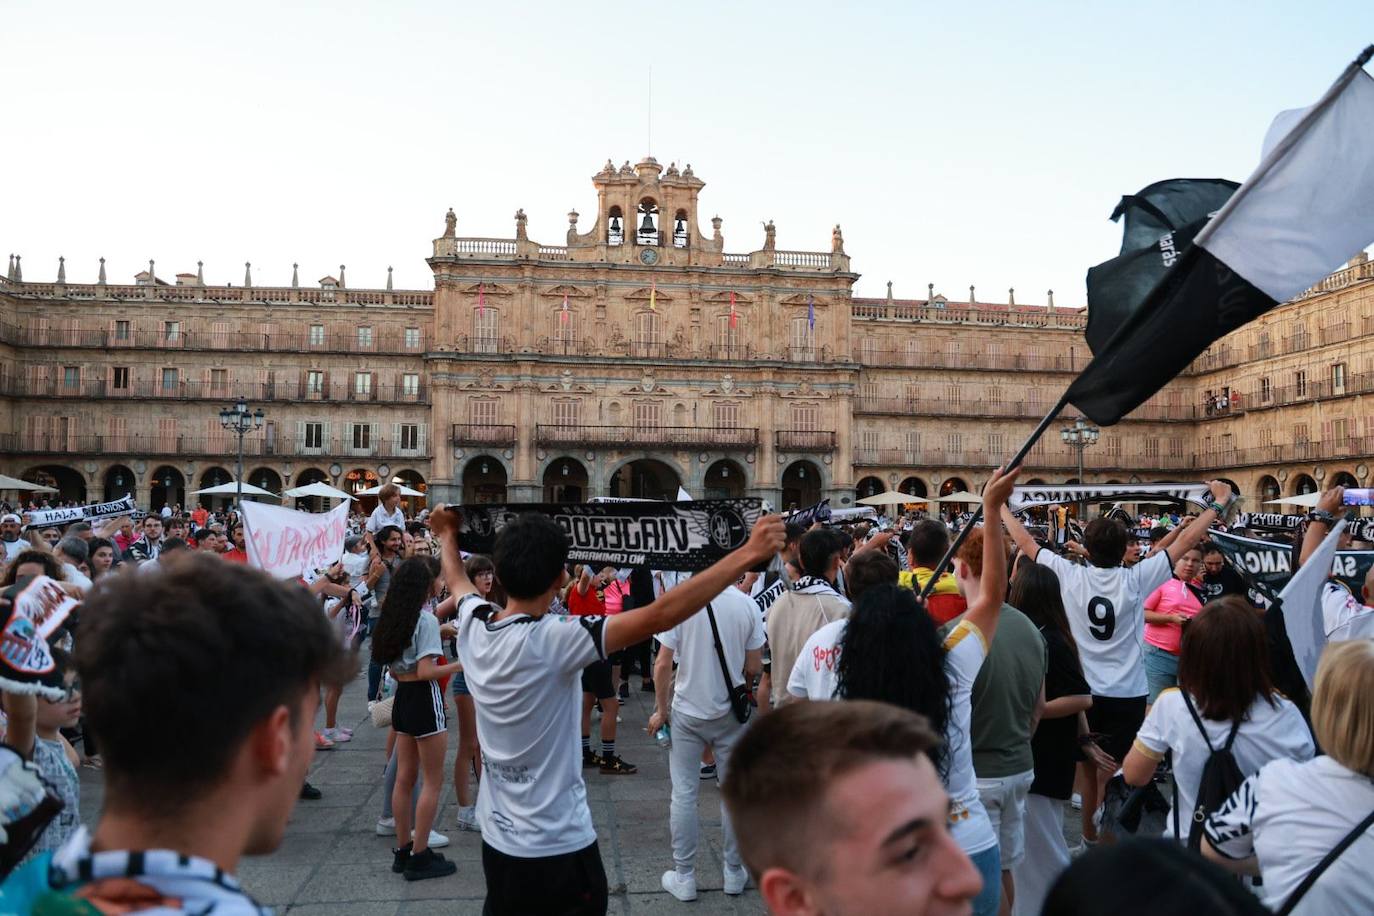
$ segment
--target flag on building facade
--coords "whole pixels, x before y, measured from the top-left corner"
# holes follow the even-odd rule
[[[483,315],[485,310],[484,284],[479,283],[478,300],[478,312],[479,316]]]
[[[656,280],[651,282],[651,289],[649,301],[649,307],[652,311],[656,309]]]
[[[736,310],[736,292],[730,291],[730,304],[729,325],[730,329],[736,329],[738,317]]]
[[[808,328],[813,331],[815,326],[815,318],[814,297],[812,294],[808,294],[808,313],[807,317],[808,321]]]
[[[1374,171],[1369,162],[1374,143],[1374,79],[1361,68],[1374,54],[1373,46],[1360,56],[1313,107],[1279,114],[1266,136],[1260,165],[1185,248],[1177,250],[1172,262],[1135,311],[1118,326],[1066,393],[1066,399],[1099,425],[1113,425],[1179,374],[1213,342],[1314,285],[1374,241]]]
[[[560,316],[560,321],[565,324],[569,321],[569,309],[568,294],[565,290]]]

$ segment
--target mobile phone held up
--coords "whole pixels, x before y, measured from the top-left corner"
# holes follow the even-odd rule
[[[1350,506],[1369,506],[1374,505],[1374,488],[1346,488],[1343,493],[1343,505]]]

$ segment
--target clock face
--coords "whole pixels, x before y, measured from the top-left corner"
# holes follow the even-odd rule
[[[642,263],[646,265],[652,265],[656,263],[658,259],[658,254],[656,250],[651,248],[645,248],[640,251],[639,257]]]

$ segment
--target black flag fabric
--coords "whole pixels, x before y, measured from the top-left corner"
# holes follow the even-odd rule
[[[1122,249],[1119,256],[1089,269],[1087,277],[1088,318],[1085,336],[1092,353],[1099,354],[1112,335],[1142,304],[1213,214],[1223,206],[1239,184],[1221,179],[1176,179],[1154,183],[1137,194],[1123,197],[1112,215],[1113,221],[1125,217]]]
[[[1351,65],[1316,104],[1305,110],[1281,113],[1270,128],[1259,167],[1177,256],[1142,302],[1113,332],[1066,394],[1065,398],[1098,425],[1111,426],[1158,391],[1219,338],[1308,289],[1374,241],[1374,176],[1369,150],[1374,147],[1374,80],[1361,68],[1374,54],[1373,46]]]

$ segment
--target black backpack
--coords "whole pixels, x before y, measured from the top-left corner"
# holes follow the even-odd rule
[[[1219,748],[1214,748],[1201,719],[1186,691],[1179,691],[1188,710],[1209,748],[1210,754],[1204,766],[1195,798],[1195,806],[1192,812],[1188,836],[1188,845],[1191,850],[1200,851],[1204,824],[1207,818],[1224,804],[1244,782],[1245,777],[1237,763],[1231,749],[1241,724],[1241,719],[1234,722],[1224,744]],[[1176,837],[1179,831],[1179,813],[1176,809],[1174,819]]]

